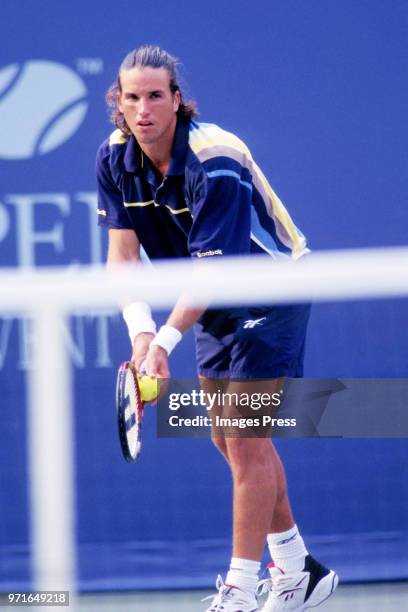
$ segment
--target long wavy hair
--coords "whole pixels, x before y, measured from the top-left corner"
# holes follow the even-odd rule
[[[173,95],[178,91],[180,95],[180,104],[177,112],[177,116],[184,121],[189,121],[198,116],[198,111],[197,106],[194,100],[185,101],[181,87],[179,83],[178,60],[160,47],[151,45],[144,45],[130,52],[124,59],[121,64],[116,81],[111,86],[107,92],[106,99],[110,112],[110,117],[115,126],[121,130],[125,134],[130,135],[131,133],[123,114],[118,107],[118,99],[122,91],[120,79],[120,75],[122,71],[131,69],[135,67],[141,68],[145,67],[158,68],[163,68],[168,72],[170,79],[170,89]]]

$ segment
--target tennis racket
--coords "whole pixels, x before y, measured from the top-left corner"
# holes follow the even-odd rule
[[[141,442],[142,426],[145,402],[142,400],[136,371],[133,363],[126,361],[120,365],[117,376],[116,397],[116,404],[117,416],[120,444],[124,458],[129,462],[134,462],[139,456],[141,449]]]

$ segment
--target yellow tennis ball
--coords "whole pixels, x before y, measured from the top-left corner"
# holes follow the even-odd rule
[[[159,393],[159,385],[158,380],[147,375],[138,376],[138,380],[141,397],[144,402],[148,402],[152,401],[156,399]]]

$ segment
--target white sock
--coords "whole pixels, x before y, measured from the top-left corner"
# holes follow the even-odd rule
[[[256,561],[232,557],[230,567],[226,579],[226,585],[234,586],[244,591],[255,592],[258,580],[258,574],[262,563]]]
[[[272,533],[268,534],[267,539],[269,550],[274,564],[286,573],[294,573],[303,570],[305,557],[309,554],[295,524],[294,527],[282,533]]]

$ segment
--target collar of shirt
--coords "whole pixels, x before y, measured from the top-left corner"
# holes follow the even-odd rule
[[[171,157],[168,171],[166,176],[180,176],[184,175],[188,147],[189,129],[189,123],[178,119],[173,142]],[[133,134],[128,141],[126,148],[124,159],[125,168],[127,172],[140,173],[144,168],[143,157],[141,149]]]

